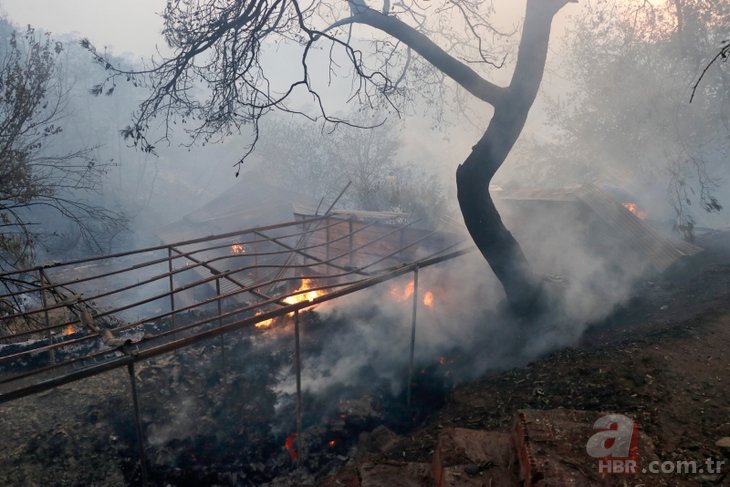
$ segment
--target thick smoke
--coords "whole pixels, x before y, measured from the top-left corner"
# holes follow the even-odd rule
[[[628,300],[649,269],[646,264],[625,256],[628,252],[620,247],[622,240],[595,233],[612,231],[600,228],[583,211],[547,212],[548,217],[534,204],[528,212],[503,208],[505,220],[515,232],[536,272],[545,278],[545,286],[560,304],[548,316],[526,323],[505,312],[501,287],[486,263],[477,252],[420,272],[416,330],[415,359],[417,370],[442,361],[455,381],[472,380],[488,370],[516,366],[558,348],[576,344],[588,326],[605,318]],[[406,292],[413,276],[406,276],[349,297],[339,299],[316,311],[323,321],[332,320],[342,324],[331,334],[316,336],[323,344],[314,356],[303,356],[303,390],[315,395],[326,395],[344,386],[360,390],[375,379],[386,382],[396,396],[405,387],[412,319],[412,295]],[[280,383],[278,391],[286,395],[294,393],[294,382],[290,379]],[[431,306],[425,306],[424,301],[426,293],[432,296]],[[607,242],[595,241],[604,236]]]
[[[649,274],[648,263],[628,256],[622,241],[608,229],[596,227],[593,215],[576,205],[548,208],[537,202],[519,204],[498,200],[507,227],[514,233],[535,270],[556,301],[555,313],[527,324],[505,312],[501,286],[478,251],[419,273],[415,347],[415,375],[425,370],[435,378],[447,376],[450,383],[474,379],[489,370],[518,366],[556,349],[576,344],[588,326],[604,319],[631,298],[636,285]],[[130,231],[111,240],[108,250],[127,248],[155,241],[154,229],[180,219],[235,183],[232,166],[249,140],[246,134],[230,137],[224,144],[190,149],[175,141],[155,157],[128,149],[117,133],[127,122],[127,110],[140,96],[132,87],[119,87],[113,97],[90,98],[88,81],[103,76],[76,48],[69,48],[68,71],[73,86],[71,132],[87,144],[98,146],[98,158],[119,163],[108,175],[100,198],[106,205],[124,210],[130,218]],[[323,406],[317,413],[322,419],[336,412],[338,401],[361,397],[379,390],[401,400],[407,383],[412,321],[412,296],[407,291],[410,275],[320,306],[302,321],[302,387],[309,401]],[[420,119],[427,110],[419,104],[408,113],[403,131],[397,123],[384,127],[398,136],[389,139],[387,149],[397,155],[370,174],[377,180],[370,186],[362,183],[363,196],[347,194],[346,205],[359,209],[364,201],[375,210],[391,210],[393,181],[431,182],[428,172],[437,173],[446,205],[436,205],[462,224],[455,203],[454,172],[486,125],[491,109],[468,102],[468,121],[458,103],[444,105],[437,127]],[[611,150],[623,143],[582,147],[591,157],[590,164],[574,163],[561,172],[564,152],[555,150],[557,128],[546,126],[553,106],[545,99],[571,92],[570,88],[549,70],[544,88],[519,147],[496,177],[507,193],[516,188],[565,188],[573,184],[608,180],[645,199],[638,202],[656,219],[665,220],[670,212],[663,187],[646,189],[623,177],[620,170],[635,163],[634,159],[617,161]],[[320,138],[333,135],[327,131],[313,135],[284,118],[273,121],[252,161],[252,177],[279,179],[316,199],[334,196],[355,171],[348,164],[321,166],[325,160],[335,163],[350,146],[341,129],[331,137],[337,142],[326,147]],[[191,433],[197,425],[189,413],[195,407],[193,398],[180,398],[176,417],[149,430],[149,441],[156,446]],[[296,386],[291,361],[274,371],[278,413],[290,416]],[[428,209],[436,185],[402,184],[403,193],[412,200],[399,201],[399,209]],[[272,350],[284,343],[279,335],[292,336],[291,319],[286,325],[263,334],[251,345],[260,351]],[[661,157],[661,148],[649,141],[643,156]],[[271,426],[275,432],[291,431],[290,423]],[[435,226],[442,213],[423,216]],[[560,55],[554,51],[548,64],[555,67]],[[425,293],[433,293],[432,306],[424,304]],[[234,365],[244,368],[252,366],[241,359]],[[588,171],[596,167],[606,168],[600,175]],[[281,148],[281,140],[298,142]],[[351,135],[351,140],[361,141],[367,137]],[[332,168],[342,170],[334,178]],[[464,242],[470,241],[462,228]]]

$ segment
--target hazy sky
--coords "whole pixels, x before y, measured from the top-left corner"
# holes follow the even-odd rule
[[[48,30],[57,35],[76,32],[79,36],[88,37],[99,50],[107,46],[114,55],[130,55],[134,58],[148,58],[156,53],[156,46],[164,47],[164,41],[161,36],[162,20],[159,15],[164,9],[167,0],[0,0],[0,11],[4,12],[12,21],[21,26],[29,24]],[[497,21],[502,29],[508,31],[520,23],[524,14],[526,0],[494,0]],[[570,16],[578,11],[576,4],[570,4],[555,18],[555,34],[562,31]],[[511,74],[506,70],[493,80],[499,83],[505,83]],[[551,43],[551,52],[559,51],[561,43],[556,34]],[[546,83],[549,83],[551,72],[554,68],[553,63],[548,63]],[[453,146],[457,141],[453,140],[448,146]],[[465,133],[464,137],[471,137],[471,133]],[[457,144],[468,148],[470,144]]]
[[[89,38],[100,49],[106,46],[112,49],[115,54],[131,53],[137,56],[148,57],[155,53],[155,45],[164,45],[160,32],[162,28],[162,20],[158,15],[164,8],[166,0],[0,0],[0,6],[10,19],[21,26],[29,24],[48,30],[56,34],[77,32],[81,36]]]
[[[158,15],[164,8],[167,0],[0,0],[0,7],[12,20],[21,25],[31,24],[58,34],[77,32],[82,36],[90,38],[97,48],[110,47],[117,56],[128,52],[138,56],[148,57],[155,53],[155,45],[163,46],[164,42],[161,37],[162,21]],[[524,11],[524,1],[508,0],[496,0],[495,5],[500,18],[505,24],[513,24],[519,21]],[[570,5],[563,10],[575,10]]]

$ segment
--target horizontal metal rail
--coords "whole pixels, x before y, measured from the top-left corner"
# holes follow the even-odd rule
[[[112,259],[161,250],[167,250],[168,244],[162,244],[156,246],[104,255],[68,261],[51,263],[33,267],[28,269],[8,271],[0,273],[0,278],[12,275],[16,275],[34,271],[51,269],[62,266],[70,266],[93,262],[101,260]],[[283,223],[219,234],[176,242],[174,245],[179,246],[184,246],[243,235],[251,233],[255,231],[265,231],[311,223],[328,218],[324,216],[317,216],[311,218]]]
[[[0,345],[9,343],[21,348],[0,358],[0,403],[123,366],[350,294],[418,269],[460,256],[472,250],[452,250],[462,243],[452,236],[433,231],[413,229],[412,224],[392,225],[375,222],[366,223],[334,216],[322,216],[194,239],[132,251],[36,267],[20,271],[0,274],[0,280],[8,281],[8,292],[0,295],[0,300],[15,300],[22,294],[36,294],[42,298],[43,306],[13,313],[0,318],[0,325],[22,319],[40,326],[33,329],[22,329],[0,336]],[[316,291],[323,292],[315,298],[296,302],[295,296]],[[134,344],[126,333],[135,330],[145,333]],[[67,273],[82,270],[93,273],[69,279]],[[220,290],[221,279],[234,285],[234,290]],[[274,270],[274,278],[260,278],[259,271]],[[52,315],[64,309],[71,313],[71,319]],[[416,255],[416,250],[425,258],[405,260],[404,254]],[[348,227],[332,238],[331,231],[339,225]],[[52,331],[73,327],[68,337]],[[219,268],[231,261],[242,263],[231,269]],[[34,287],[25,276],[40,275]],[[137,312],[137,317],[129,321],[122,313]],[[94,289],[87,295],[82,294],[81,284]],[[306,244],[317,233],[323,241]],[[147,259],[140,262],[127,262],[131,256]],[[167,271],[155,271],[154,266],[164,266]],[[303,231],[285,231],[293,226]],[[153,253],[162,251],[168,254],[162,257]],[[305,280],[313,283],[303,290]],[[38,359],[48,355],[48,363]],[[156,324],[151,333],[148,324]]]
[[[358,281],[343,289],[322,295],[310,301],[305,301],[285,306],[276,310],[240,320],[202,331],[193,335],[148,348],[140,348],[141,342],[123,350],[123,355],[100,364],[86,367],[82,369],[22,386],[16,389],[0,392],[0,404],[99,374],[176,350],[203,341],[253,325],[264,320],[275,318],[348,295],[409,273],[416,269],[422,269],[466,254],[474,250],[470,248],[455,251],[444,255],[407,264],[383,274]],[[115,350],[106,350],[106,355]]]
[[[127,291],[189,271],[193,270],[198,267],[211,268],[211,263],[237,257],[228,255],[216,257],[204,262],[189,256],[211,249],[205,248],[190,252],[181,252],[177,249],[177,243],[164,247],[176,253],[170,258],[156,259],[154,263],[161,263],[180,258],[186,258],[196,261],[195,265],[158,274],[130,285],[75,300],[73,304],[81,304]],[[99,275],[67,282],[54,284],[45,284],[29,290],[1,295],[0,300],[12,295],[49,290],[66,289],[69,285],[107,277],[119,273],[104,273]],[[0,341],[9,338],[16,338],[23,335],[29,335],[50,329],[57,329],[77,324],[79,320],[72,320],[45,328],[39,328],[16,334],[0,336]],[[67,307],[68,303],[60,302],[31,312],[11,314],[2,319],[7,320],[30,315],[37,313]],[[104,316],[166,297],[171,293],[163,293],[106,313],[102,313],[97,316]],[[218,272],[218,277],[227,277],[231,274],[264,267],[279,268],[279,265],[258,265],[241,267],[223,272]],[[321,260],[321,264],[332,265],[332,261],[342,258],[353,252],[378,242],[392,233],[390,232],[346,253],[334,257],[327,262]],[[294,250],[280,250],[276,251],[247,253],[244,256],[253,258],[271,256],[288,255]],[[333,240],[329,243],[345,240],[375,224],[371,223],[363,226],[344,236]],[[257,242],[271,241],[279,246],[284,245],[279,241],[283,238],[298,236],[303,233],[298,233],[283,236],[271,237],[267,240],[257,240]],[[326,242],[298,249],[293,251],[310,250],[326,246]],[[171,294],[191,288],[188,286],[176,288]],[[127,269],[136,271],[146,266],[136,265]],[[216,277],[211,277],[206,280],[198,281],[198,284],[214,281]],[[340,221],[321,228],[322,229],[348,222]],[[214,246],[213,249],[227,248],[231,246],[230,242],[225,246]]]

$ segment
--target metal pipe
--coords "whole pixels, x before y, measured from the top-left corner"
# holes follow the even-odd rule
[[[41,287],[41,296],[42,304],[44,311],[44,315],[45,325],[47,329],[47,336],[49,344],[51,347],[49,351],[49,360],[51,365],[54,365],[56,363],[55,356],[55,349],[52,347],[53,343],[53,339],[52,328],[50,325],[49,310],[48,310],[46,293],[45,286],[47,280],[44,271],[41,269],[39,269],[39,280]]]
[[[413,263],[389,270],[380,275],[344,285],[343,289],[323,295],[310,302],[296,303],[258,316],[235,321],[214,329],[203,331],[190,337],[186,337],[156,346],[141,349],[135,357],[127,356],[122,357],[71,372],[67,374],[41,380],[42,375],[54,367],[43,368],[17,377],[9,378],[0,382],[5,383],[12,383],[17,379],[29,377],[33,375],[39,375],[38,382],[22,385],[16,389],[0,388],[0,403],[2,403],[88,377],[128,364],[129,362],[142,360],[175,350],[212,337],[237,330],[261,320],[283,315],[293,311],[337,298],[414,271],[417,268],[431,266],[460,256],[474,251],[474,247],[455,251],[443,255],[443,250],[435,253],[433,257],[425,258]],[[101,356],[109,352],[105,350],[96,353]],[[66,365],[81,359],[75,359],[62,364]],[[236,312],[229,312],[225,316],[233,316]],[[213,320],[204,320],[208,322]]]
[[[352,247],[353,233],[357,233],[369,227],[375,225],[375,223],[371,223],[363,225],[356,231],[352,233],[352,223],[350,220],[349,224],[351,234],[336,238],[330,241],[329,244],[349,238],[350,242],[350,251],[337,255],[331,258],[327,257],[327,259],[323,260],[310,253],[304,252],[307,249],[314,249],[324,244],[320,244],[297,249],[285,243],[281,242],[280,237],[271,237],[261,232],[255,232],[256,234],[266,238],[271,242],[283,247],[317,263],[340,270],[358,273],[362,275],[370,275],[367,273],[352,270]],[[333,262],[344,257],[350,254],[350,267],[342,266]],[[377,243],[377,241],[369,241],[366,245]],[[341,224],[346,221],[340,221]],[[326,227],[335,226],[335,224]]]
[[[297,448],[300,461],[303,461],[304,457],[302,434],[302,404],[301,381],[300,343],[299,310],[295,310],[294,316],[295,346],[295,360],[296,382],[296,392],[297,396],[296,407],[296,420],[297,442]]]
[[[4,356],[0,358],[0,362],[5,362],[16,359],[22,356],[40,352],[52,348],[59,348],[63,346],[70,345],[83,341],[93,339],[98,335],[94,334],[53,345],[37,348],[32,350]],[[426,267],[441,260],[441,257],[436,257],[454,246],[450,244],[447,248],[435,253],[432,257],[423,259],[415,263],[405,266],[401,266],[396,275],[401,275],[411,270],[415,267]],[[172,310],[171,312],[163,313],[114,328],[116,332],[135,327],[149,320],[161,319],[176,313]],[[280,301],[281,297],[266,300],[255,305],[242,308],[237,311],[226,313],[226,316],[232,316],[240,312],[270,303]],[[216,319],[216,317],[206,320],[197,322],[182,329],[176,329],[158,334],[157,337],[181,331],[202,324],[208,323]],[[384,259],[380,259],[375,262],[363,267],[359,269],[355,269],[346,274],[329,275],[330,278],[337,278],[352,273],[362,274],[362,269],[375,264]],[[191,309],[204,305],[217,299],[215,298],[184,307],[180,311]],[[473,248],[467,251],[459,251],[449,254],[446,260],[473,250]],[[141,302],[151,302],[159,297],[163,297],[168,294],[166,293],[160,295],[151,297]],[[226,297],[236,295],[248,289],[243,289],[239,291],[226,293]],[[318,287],[312,290],[327,289],[334,287],[340,287],[340,285]],[[199,284],[199,282],[179,288],[178,291],[192,287]],[[204,280],[205,282],[216,279],[215,275]],[[96,315],[99,317],[112,313],[110,312],[106,312]],[[125,306],[114,310],[117,311],[126,309],[130,306]],[[0,383],[7,382],[14,379],[0,380]],[[226,275],[233,271],[227,271],[219,275]],[[9,336],[9,337],[18,336],[19,334]],[[62,325],[51,327],[56,328]]]
[[[217,299],[218,321],[218,327],[222,326],[222,307],[221,298],[220,279],[216,277],[216,295]],[[220,334],[221,362],[222,368],[225,368],[225,347],[224,334]]]
[[[326,216],[330,215],[330,214],[334,207],[344,194],[351,185],[353,181],[349,181],[328,208],[324,215]]]
[[[305,235],[302,235],[295,245],[295,251],[306,245],[307,239],[312,233],[316,232],[319,227],[321,222],[317,222],[317,226],[310,232],[311,223],[304,226],[305,231]],[[349,181],[332,203],[324,214],[324,218],[328,217],[334,207],[350,186],[352,181]],[[286,270],[292,260],[295,256],[295,253],[290,252],[286,259],[282,268],[276,273],[275,278],[276,279],[280,278]],[[272,285],[266,292],[270,292],[274,289]]]
[[[147,463],[144,445],[144,441],[143,430],[140,415],[140,411],[136,383],[136,379],[134,367],[134,362],[130,362],[127,367],[130,378],[136,426],[142,478],[142,485],[146,487],[148,483],[147,469],[146,465]]]
[[[172,328],[176,327],[175,326],[175,309],[174,286],[173,270],[172,257],[172,247],[168,246],[167,248],[168,252],[168,261],[169,283],[169,290],[170,308],[172,313],[170,316],[170,320]]]
[[[186,256],[186,258],[199,265],[209,270],[212,274],[220,277],[236,285],[242,289],[248,289],[248,292],[262,299],[270,299],[269,296],[256,291],[252,287],[248,287],[244,284],[231,276],[229,271],[222,272],[208,263],[214,259],[211,259],[207,262],[202,261],[194,257]],[[182,255],[182,252],[171,245],[170,249],[175,252]],[[203,284],[206,281],[202,280],[193,284],[193,287],[199,284]],[[256,265],[258,269],[258,264],[256,264]]]
[[[354,243],[353,230],[353,223],[352,216],[348,219],[349,241],[349,249],[348,253],[349,257],[349,267],[352,268],[354,267],[354,260],[353,247]]]
[[[419,270],[417,266],[414,270],[413,304],[412,313],[411,340],[410,341],[410,353],[409,366],[407,390],[407,405],[409,409],[411,407],[412,387],[412,383],[414,363],[415,340],[416,334],[417,315],[418,295],[418,282]]]
[[[167,248],[168,244],[161,244],[156,246],[93,257],[55,263],[46,264],[27,269],[8,271],[0,273],[0,277],[19,274],[27,273],[34,270],[54,268],[74,265],[108,259],[163,250]],[[325,219],[325,216],[316,216],[307,219],[264,226],[245,229],[237,231],[192,239],[178,242],[172,244],[179,247],[208,241],[234,237],[250,233],[254,230],[268,230],[313,223]],[[75,281],[71,281],[64,284],[71,284]]]
[[[197,267],[203,267],[216,273],[222,277],[228,278],[233,274],[251,269],[250,265],[222,272],[212,267],[210,263],[229,258],[229,257],[218,257],[202,261],[189,256],[196,252],[185,253],[178,250],[172,245],[166,247],[180,254],[171,258],[163,258],[162,261],[169,260],[174,260],[181,257],[185,257],[194,262],[194,265],[160,274],[133,284],[89,296],[85,296],[82,301],[89,302],[140,287],[164,278],[168,278],[172,275],[188,271]],[[96,316],[101,317],[136,307],[170,295],[170,291],[155,295],[112,310],[101,312]],[[214,280],[214,276],[205,279],[201,279],[191,284],[179,286],[177,293]],[[354,249],[359,250],[387,238],[393,232],[389,232]],[[259,268],[270,267],[280,269],[285,268],[289,269],[307,267],[303,265],[268,265],[258,266]],[[247,293],[254,289],[280,281],[282,279],[275,279],[246,288]],[[0,340],[7,338],[15,338],[22,335],[26,335],[45,330],[39,330],[0,336]],[[257,254],[261,256],[266,255],[290,254],[290,252],[265,252]],[[65,307],[65,303],[59,303],[48,306],[48,310]],[[24,316],[26,313],[17,313],[4,317],[8,319]],[[76,322],[72,321],[64,324],[54,325],[53,328],[60,328]],[[345,256],[346,253],[333,257],[333,261]],[[355,231],[356,233],[373,224],[369,224]],[[323,246],[324,244],[303,248],[313,248]],[[253,232],[262,236],[257,230]],[[59,283],[54,287],[62,287]],[[79,283],[87,279],[80,279]],[[273,243],[282,244],[277,241]],[[294,249],[295,253],[300,251]],[[328,262],[322,261],[325,265]],[[368,273],[360,273],[366,275]]]
[[[254,283],[258,283],[260,278],[259,273],[259,257],[255,247],[252,247],[254,251],[254,266],[255,278]]]
[[[330,261],[331,257],[331,246],[330,242],[331,240],[331,236],[330,227],[328,226],[325,231],[326,233],[326,238],[325,257],[328,262]],[[330,272],[329,266],[325,267],[325,272]]]

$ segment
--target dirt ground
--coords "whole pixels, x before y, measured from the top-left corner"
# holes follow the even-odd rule
[[[730,436],[730,233],[716,233],[703,236],[698,242],[706,251],[671,269],[659,278],[639,284],[635,299],[604,322],[592,325],[578,346],[556,352],[524,367],[489,373],[477,381],[458,386],[448,395],[445,406],[416,426],[410,435],[394,443],[381,455],[384,462],[430,462],[438,432],[447,427],[510,431],[516,410],[564,408],[620,413],[632,416],[651,439],[661,460],[725,460],[730,473],[730,452],[714,445],[718,439]],[[127,370],[116,371],[0,406],[0,485],[126,485],[135,459],[120,458],[119,452],[134,449],[134,435],[119,438],[117,422],[131,416]],[[679,477],[661,476],[654,485],[730,485],[730,474]],[[231,479],[230,485],[251,485]]]
[[[562,408],[619,413],[633,417],[653,442],[659,460],[725,460],[725,474],[681,477],[658,476],[654,485],[730,485],[730,451],[714,446],[718,439],[730,436],[730,251],[730,236],[727,232],[705,235],[699,242],[707,251],[676,266],[655,280],[642,283],[637,298],[605,322],[596,324],[589,329],[579,346],[554,353],[524,367],[488,374],[475,382],[457,387],[448,399],[446,406],[414,433],[387,452],[390,461],[429,462],[440,430],[449,426],[484,430],[510,431],[517,409],[545,409]]]

